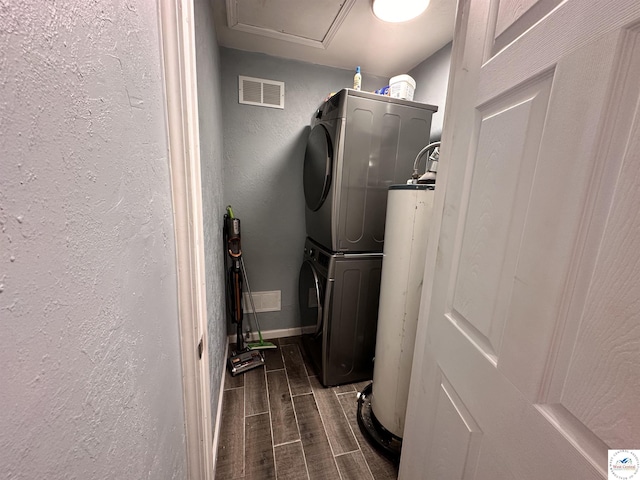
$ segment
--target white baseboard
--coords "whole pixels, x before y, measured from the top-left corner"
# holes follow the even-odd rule
[[[226,375],[226,363],[229,353],[229,342],[227,342],[223,359],[223,367],[220,384],[218,401],[213,440],[213,474],[215,478],[217,462],[217,449],[219,440],[221,424],[221,419],[223,403],[224,386]]]
[[[262,336],[265,340],[284,337],[294,336],[298,336],[303,334],[307,334],[315,332],[316,326],[312,324],[312,326],[301,327],[297,327],[285,329],[278,329],[274,330],[262,331]],[[254,342],[259,340],[258,333],[252,331],[250,341]],[[235,342],[236,336],[237,335],[233,334],[228,336],[229,342]]]

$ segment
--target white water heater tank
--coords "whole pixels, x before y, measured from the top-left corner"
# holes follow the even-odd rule
[[[429,230],[434,194],[433,185],[410,184],[390,186],[388,194],[377,331],[374,369],[371,402],[371,411],[383,427],[394,435],[402,439],[403,433],[420,303]]]

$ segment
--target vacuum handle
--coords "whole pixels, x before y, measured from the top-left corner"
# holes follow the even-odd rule
[[[227,216],[225,219],[226,223],[227,241],[227,248],[228,252],[231,257],[236,258],[240,257],[242,252],[241,249],[240,219]]]

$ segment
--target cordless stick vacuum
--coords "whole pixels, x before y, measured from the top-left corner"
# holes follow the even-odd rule
[[[236,350],[229,359],[228,364],[231,374],[234,376],[265,364],[264,358],[259,351],[245,349],[242,331],[243,312],[242,305],[242,256],[240,236],[240,220],[234,217],[232,209],[228,205],[224,220],[224,240],[226,252],[225,256],[226,284],[226,298],[227,312],[231,320],[236,326]]]

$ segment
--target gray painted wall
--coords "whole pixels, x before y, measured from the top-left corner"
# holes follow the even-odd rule
[[[416,90],[414,96],[414,101],[436,105],[440,108],[432,118],[431,140],[439,140],[442,133],[443,122],[445,107],[451,58],[452,43],[449,43],[410,71],[409,75],[413,77],[416,81]]]
[[[5,3],[0,10],[0,239],[0,457],[3,479],[74,479],[105,478],[156,479],[187,478],[176,291],[176,270],[157,6],[155,2],[86,2],[25,0]]]
[[[231,204],[242,223],[242,248],[252,291],[282,290],[282,312],[259,313],[262,330],[299,327],[298,304],[298,274],[302,259],[305,236],[304,201],[302,178],[304,152],[312,115],[328,94],[353,85],[354,71],[339,69],[225,48],[221,48],[224,134],[224,202]],[[285,82],[285,110],[238,104],[238,75],[243,75]],[[362,89],[372,91],[387,84],[388,79],[369,75],[363,71]]]
[[[195,29],[201,164],[202,192],[204,220],[205,264],[207,298],[208,336],[212,422],[215,422],[218,406],[220,383],[225,369],[226,326],[224,296],[223,257],[221,235],[221,217],[224,211],[222,171],[223,159],[221,98],[220,87],[220,57],[215,32],[210,0],[195,0]]]

